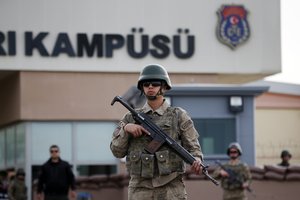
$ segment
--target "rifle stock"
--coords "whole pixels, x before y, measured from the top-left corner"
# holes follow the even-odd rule
[[[135,121],[142,126],[149,132],[152,139],[153,139],[145,149],[147,151],[150,153],[154,153],[164,144],[168,145],[171,149],[187,163],[191,165],[192,165],[195,160],[196,162],[196,158],[180,145],[172,138],[151,121],[148,116],[143,113],[139,113],[134,110],[131,106],[123,100],[121,96],[117,96],[112,100],[111,105],[114,105],[115,102],[119,102],[131,112]],[[216,185],[219,185],[219,182],[217,181],[209,175],[207,170],[208,166],[206,166],[202,163],[201,162],[202,172],[203,174]]]

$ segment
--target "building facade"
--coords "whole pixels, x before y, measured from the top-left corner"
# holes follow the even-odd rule
[[[255,126],[256,138],[256,164],[259,166],[270,164],[276,164],[280,162],[280,155],[282,150],[288,150],[292,155],[291,164],[295,165],[299,165],[300,161],[300,148],[299,144],[300,136],[300,89],[300,85],[281,83],[259,81],[251,84],[256,84],[269,86],[269,91],[256,98]]]
[[[119,160],[113,157],[109,149],[109,142],[116,123],[127,110],[119,106],[109,106],[114,96],[124,94],[136,84],[139,73],[144,66],[150,63],[158,63],[166,67],[174,85],[207,83],[220,84],[240,84],[259,79],[280,72],[281,68],[280,43],[280,0],[255,1],[251,0],[217,1],[193,1],[189,3],[178,1],[117,1],[99,1],[95,2],[65,1],[10,0],[1,2],[0,10],[0,57],[0,170],[24,168],[27,174],[26,179],[27,185],[31,185],[36,178],[40,165],[49,158],[49,145],[56,144],[60,146],[63,158],[70,162],[76,175],[106,174],[119,173]],[[245,137],[249,137],[251,143],[245,147],[249,153],[244,159],[251,163],[255,164],[254,133],[254,97],[266,91],[266,87],[258,87],[251,92],[232,85],[225,89],[226,94],[217,86],[209,88],[213,91],[222,93],[204,96],[194,93],[194,98],[187,98],[190,94],[177,95],[175,90],[170,97],[175,105],[179,105],[192,112],[191,107],[199,101],[204,111],[192,114],[199,125],[199,131],[203,132],[203,125],[212,123],[208,116],[215,119],[222,118],[228,119],[228,138],[246,144]],[[237,88],[244,97],[245,105],[244,109],[251,114],[243,117],[234,117],[227,108],[227,96],[232,96]],[[224,142],[221,149],[213,149],[216,140],[207,136],[203,142],[204,150],[212,158],[218,155],[227,144]],[[207,109],[209,101],[224,107],[218,113]],[[243,122],[248,132],[237,129]],[[205,91],[198,89],[198,94]]]

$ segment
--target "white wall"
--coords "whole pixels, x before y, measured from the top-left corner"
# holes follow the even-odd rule
[[[162,1],[158,0],[147,1],[133,0],[93,1],[71,0],[67,1],[53,0],[3,0],[0,7],[0,33],[4,39],[0,44],[3,50],[8,51],[8,31],[14,31],[16,35],[16,55],[8,56],[1,56],[0,69],[10,70],[14,69],[25,70],[55,70],[88,71],[139,72],[141,66],[150,63],[159,63],[163,65],[171,72],[219,73],[258,74],[272,74],[280,72],[281,66],[280,43],[280,0],[213,0],[209,1],[201,0],[182,1],[166,0]],[[35,38],[41,31],[50,33],[41,42],[51,54],[59,33],[67,33],[72,45],[75,50],[77,45],[76,33],[86,33],[90,40],[93,34],[119,34],[125,37],[131,33],[131,28],[143,28],[143,34],[148,35],[150,39],[159,34],[165,35],[172,40],[168,44],[171,51],[169,56],[163,59],[158,59],[150,55],[139,59],[130,57],[126,49],[126,42],[122,48],[115,50],[112,58],[100,57],[70,57],[63,53],[55,57],[42,57],[35,49],[32,56],[26,56],[24,51],[25,45],[24,35],[26,31],[32,32]],[[219,41],[216,35],[216,29],[218,22],[217,12],[224,4],[228,5],[232,4],[243,5],[248,12],[247,20],[250,28],[250,38],[245,43],[233,50]],[[183,51],[186,46],[185,42],[188,35],[195,35],[195,50],[192,57],[185,59],[181,59],[175,56],[172,47],[173,43],[172,39],[174,35],[178,35],[178,28],[190,30],[188,34],[181,33]],[[135,33],[136,49],[140,48],[140,33]]]

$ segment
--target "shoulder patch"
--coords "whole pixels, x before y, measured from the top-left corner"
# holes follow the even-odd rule
[[[189,128],[193,125],[193,122],[190,120],[187,121],[183,123],[181,128],[183,129],[181,130],[185,130]]]

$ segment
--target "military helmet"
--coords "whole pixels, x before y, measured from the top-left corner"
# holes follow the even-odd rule
[[[284,156],[289,156],[291,159],[292,156],[289,151],[285,150],[284,149],[281,153],[281,158],[286,157]]]
[[[25,176],[25,171],[21,168],[17,170],[16,175],[17,176]]]
[[[227,155],[229,155],[230,149],[233,148],[237,149],[239,151],[239,155],[242,155],[242,149],[239,143],[235,142],[231,143],[230,143],[227,150]]]
[[[144,82],[148,80],[161,80],[165,82],[167,87],[165,88],[168,90],[170,90],[172,86],[171,87],[171,82],[167,72],[165,68],[163,66],[156,64],[152,64],[145,66],[141,73],[140,74],[137,85],[138,90],[142,90],[142,82]]]

